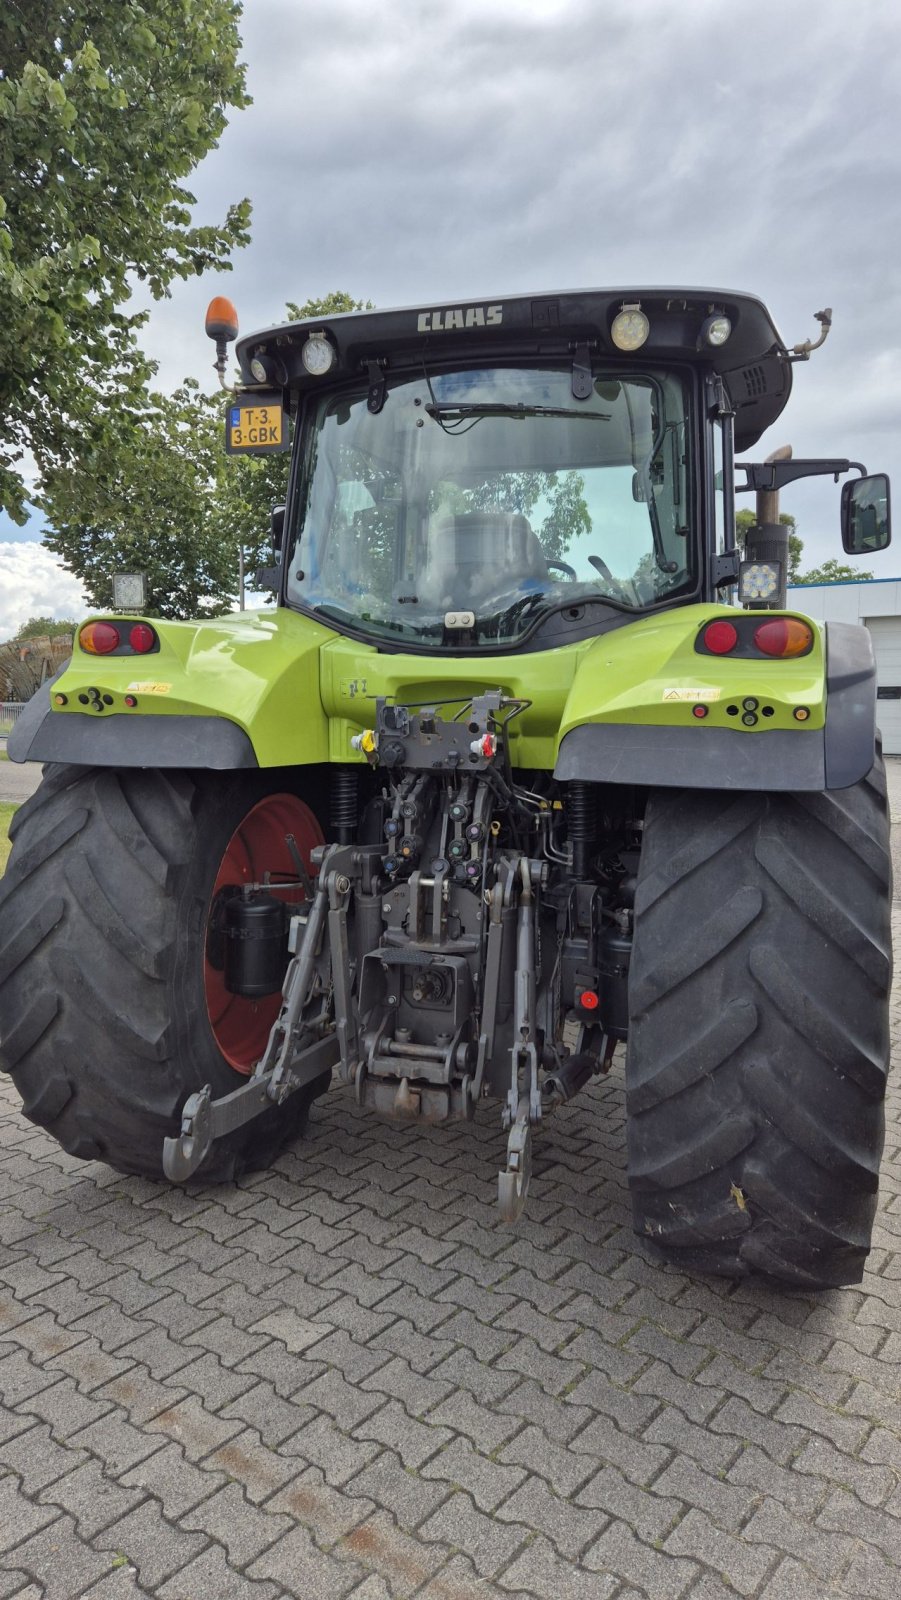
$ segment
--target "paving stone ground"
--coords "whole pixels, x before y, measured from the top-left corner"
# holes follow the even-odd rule
[[[0,1089],[0,1600],[121,1600],[140,1595],[162,1600],[461,1600],[527,1596],[540,1600],[713,1600],[736,1595],[785,1600],[840,1596],[898,1600],[901,1580],[901,1081],[892,1080],[876,1242],[862,1286],[813,1296],[686,1277],[653,1262],[631,1232],[625,1174],[622,1066],[543,1131],[526,1219],[513,1231],[497,1224],[492,1190],[504,1143],[490,1114],[471,1127],[416,1133],[362,1116],[343,1089],[317,1106],[308,1137],[267,1172],[229,1188],[181,1191],[71,1160],[20,1115],[8,1085]],[[890,774],[901,818],[901,762]]]

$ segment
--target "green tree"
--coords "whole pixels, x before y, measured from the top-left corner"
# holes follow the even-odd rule
[[[873,578],[873,572],[859,570],[832,557],[819,567],[799,574],[795,581],[801,584],[822,584],[869,580]]]
[[[196,225],[192,219],[193,196],[182,182],[220,137],[230,107],[246,106],[244,68],[237,61],[241,7],[237,0],[119,0],[112,6],[85,0],[6,0],[0,11],[0,505],[18,522],[26,521],[23,462],[30,454],[38,469],[41,504],[48,480],[78,474],[84,509],[88,511],[97,469],[147,421],[147,389],[154,367],[139,350],[136,335],[148,314],[127,309],[133,280],[144,281],[154,299],[166,295],[172,280],[227,267],[231,249],[248,241],[249,202],[233,205],[220,225]]]
[[[285,500],[289,456],[227,457],[224,448],[224,413],[226,398],[221,391],[204,394],[194,380],[186,380],[173,395],[150,394],[146,410],[135,417],[126,448],[114,433],[97,442],[92,460],[93,484],[87,498],[79,476],[56,469],[48,479],[46,495],[51,520],[45,542],[83,583],[90,606],[101,610],[112,607],[112,577],[115,571],[141,571],[147,576],[148,614],[180,619],[225,613],[234,605],[238,590],[239,547],[243,551],[246,570],[269,563],[268,533],[271,507]],[[325,299],[287,308],[289,317],[325,315],[362,308],[349,294],[332,294]]]
[[[790,514],[781,512],[779,520],[781,524],[789,528],[789,547],[787,580],[789,584],[798,582],[803,548],[803,542],[796,530],[796,519]],[[736,530],[738,543],[743,548],[747,539],[748,532],[756,526],[756,515],[749,509],[742,509],[736,513]]]
[[[70,619],[55,619],[39,616],[29,618],[19,629],[12,642],[45,636],[51,638],[72,635],[79,628],[79,623]]]

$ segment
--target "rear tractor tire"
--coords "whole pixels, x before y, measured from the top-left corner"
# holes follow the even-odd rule
[[[283,836],[291,831],[309,866],[309,850],[323,838],[313,812],[294,792],[294,773],[188,773],[54,766],[13,820],[13,850],[0,887],[0,1067],[10,1074],[22,1098],[24,1114],[49,1132],[71,1156],[103,1161],[122,1172],[162,1178],[162,1140],[177,1132],[187,1095],[209,1083],[215,1098],[239,1086],[261,1054],[280,1002],[278,994],[254,1002],[228,993],[207,941],[211,906],[222,887],[258,879],[267,868],[276,878],[297,873]],[[302,1130],[311,1100],[328,1088],[329,1074],[214,1145],[199,1175],[209,1180],[229,1179],[244,1170],[268,1166],[283,1145]]]
[[[869,1250],[884,1133],[884,1099],[889,1053],[891,858],[884,768],[880,757],[867,778],[851,788],[808,795],[658,791],[649,796],[636,901],[635,937],[630,979],[630,1037],[626,1072],[628,1165],[635,1229],[677,1267],[738,1278],[754,1272],[802,1289],[859,1282]]]

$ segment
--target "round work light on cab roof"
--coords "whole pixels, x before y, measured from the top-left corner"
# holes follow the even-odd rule
[[[624,305],[611,325],[611,337],[617,348],[625,352],[635,351],[643,346],[648,338],[650,330],[649,320],[641,310],[639,303]]]
[[[731,334],[732,326],[730,319],[721,313],[716,313],[707,317],[702,325],[698,344],[705,344],[714,348],[719,348],[727,342]]]
[[[304,367],[313,376],[324,376],[331,368],[335,359],[335,351],[323,332],[313,332],[302,347],[301,356]]]

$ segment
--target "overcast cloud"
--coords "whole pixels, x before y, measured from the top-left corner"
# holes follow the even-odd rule
[[[901,281],[899,275],[901,12],[887,1],[782,0],[468,0],[246,0],[243,34],[253,108],[238,114],[193,181],[200,218],[212,220],[244,193],[254,201],[253,244],[235,258],[234,273],[187,283],[153,311],[145,341],[168,388],[190,373],[209,380],[211,351],[201,331],[206,302],[218,290],[235,298],[244,331],[280,320],[285,302],[342,288],[382,306],[594,285],[697,285],[749,290],[762,296],[790,344],[815,335],[814,312],[830,304],[836,323],[826,346],[797,370],[789,410],[755,455],[790,440],[798,455],[849,456],[901,476]],[[824,480],[787,491],[782,506],[796,513],[810,562],[840,554],[837,489]],[[869,561],[878,577],[898,571],[894,549]]]

